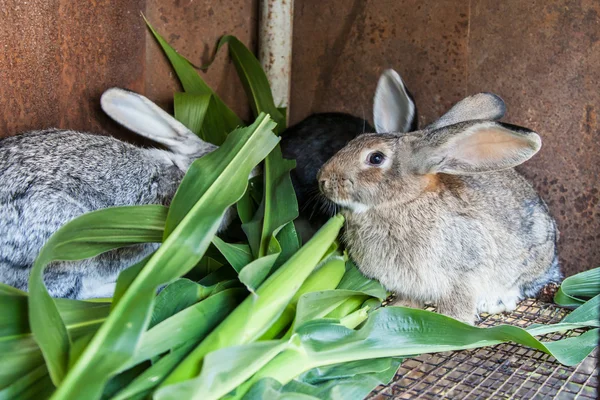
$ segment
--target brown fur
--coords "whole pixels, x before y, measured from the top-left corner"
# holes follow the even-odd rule
[[[440,312],[472,324],[477,312],[498,312],[513,309],[518,300],[536,290],[544,283],[561,279],[556,258],[556,227],[544,203],[529,183],[512,168],[533,156],[540,147],[539,136],[531,131],[490,121],[468,121],[464,119],[473,103],[467,98],[451,110],[463,120],[448,126],[441,120],[434,128],[408,134],[370,134],[357,137],[324,165],[318,176],[321,189],[326,197],[342,206],[346,221],[345,240],[350,254],[365,275],[377,279],[389,289],[397,293],[400,304],[436,303]],[[367,155],[376,150],[387,156],[382,166],[369,165]],[[489,101],[477,94],[475,105],[498,106],[498,97]],[[503,110],[477,110],[478,114],[503,115]]]

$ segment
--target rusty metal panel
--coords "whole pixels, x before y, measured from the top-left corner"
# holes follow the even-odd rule
[[[469,2],[454,0],[431,1],[413,0],[339,0],[329,1],[304,0],[295,4],[291,106],[291,122],[295,122],[315,111],[345,111],[371,119],[372,97],[379,74],[384,68],[393,67],[400,73],[413,93],[420,113],[420,126],[430,122],[464,96],[481,91],[496,91],[507,101],[508,109],[506,120],[538,130],[544,141],[542,152],[521,168],[547,201],[561,231],[560,254],[564,272],[568,274],[600,266],[600,138],[598,120],[600,99],[600,2],[593,0],[556,0],[544,2],[473,0]]]
[[[469,44],[469,62],[467,66],[468,92],[487,90],[498,93],[505,99],[508,109],[507,120],[533,129],[540,133],[544,143],[541,152],[522,167],[522,171],[537,187],[557,220],[560,231],[559,252],[563,270],[569,274],[600,266],[600,126],[598,122],[600,106],[600,3],[596,0],[563,0],[538,3],[515,1],[476,0],[472,2]]]
[[[258,0],[216,1],[212,0],[196,1],[180,1],[166,2],[158,0],[147,0],[147,17],[158,32],[181,54],[198,67],[209,62],[214,52],[218,39],[225,34],[235,35],[252,50],[256,50],[257,34]],[[240,117],[247,120],[251,117],[249,105],[233,64],[229,61],[226,48],[223,48],[207,73],[201,73],[205,80]],[[172,107],[173,92],[181,88],[172,73],[170,67],[159,46],[148,34],[146,61],[146,95],[165,108]]]
[[[292,79],[291,122],[295,122],[315,111],[347,111],[371,120],[372,100],[378,77],[384,69],[392,67],[400,73],[415,97],[423,123],[441,114],[453,102],[463,97],[466,92],[464,69],[467,58],[468,2],[447,0],[425,2],[421,0],[376,0],[332,1],[305,0],[295,3]]]
[[[116,85],[140,91],[144,81],[144,27],[140,15],[144,5],[144,0],[75,2],[68,0],[31,0],[27,2],[16,0],[2,0],[0,34],[0,136],[13,135],[26,130],[51,127],[82,129],[103,132],[118,132],[116,125],[103,115],[99,105],[99,96],[108,87]]]

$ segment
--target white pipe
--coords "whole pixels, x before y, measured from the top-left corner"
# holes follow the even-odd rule
[[[275,105],[279,107],[289,107],[292,52],[293,12],[293,0],[261,0],[259,18],[259,58],[272,89]]]

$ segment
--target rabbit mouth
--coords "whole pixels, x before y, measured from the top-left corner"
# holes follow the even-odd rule
[[[356,213],[361,213],[367,211],[370,207],[352,199],[350,195],[344,191],[340,190],[336,190],[332,188],[324,188],[320,191],[326,199],[330,202],[335,204],[343,209],[346,209]]]
[[[355,201],[349,200],[339,200],[335,203],[340,206],[344,209],[347,209],[355,213],[361,213],[365,212],[369,210],[369,206],[366,205]]]

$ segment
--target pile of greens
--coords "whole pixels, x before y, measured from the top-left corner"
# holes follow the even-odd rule
[[[295,163],[282,157],[277,136],[286,126],[284,114],[275,106],[265,74],[253,54],[235,37],[225,36],[218,45],[227,45],[257,119],[247,127],[204,82],[192,65],[173,50],[158,33],[152,30],[185,89],[174,96],[175,117],[204,139],[221,146],[218,150],[192,163],[169,208],[156,205],[111,208],[86,214],[67,224],[52,236],[33,265],[28,294],[0,284],[0,398],[109,399],[242,399],[344,399],[365,397],[373,388],[392,379],[404,357],[424,353],[481,347],[511,341],[549,353],[566,366],[577,364],[591,352],[598,342],[599,269],[566,280],[556,299],[576,309],[559,324],[534,326],[524,329],[506,325],[480,329],[428,311],[399,307],[380,307],[388,293],[376,282],[365,278],[338,248],[336,240],[344,218],[336,215],[308,242],[302,245],[292,223],[299,211],[289,174]],[[79,260],[119,247],[146,242],[162,242],[157,252],[121,273],[112,300],[80,301],[50,298],[42,280],[44,267],[55,260]],[[217,237],[216,233],[227,207],[237,205],[239,235]],[[553,342],[540,342],[536,336],[586,327],[581,335]],[[261,163],[262,175],[247,180],[252,169]]]

